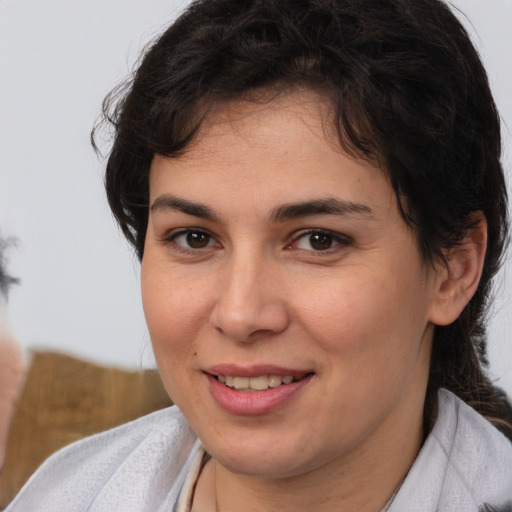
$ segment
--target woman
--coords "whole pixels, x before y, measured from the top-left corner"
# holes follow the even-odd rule
[[[497,271],[507,235],[507,200],[500,160],[500,126],[484,69],[463,28],[443,2],[436,0],[206,0],[194,2],[146,53],[132,83],[111,96],[104,108],[116,131],[105,182],[112,211],[141,260],[144,309],[162,381],[177,406],[68,447],[43,465],[8,510],[284,511],[288,510],[441,511],[512,510],[512,448],[509,440],[512,430],[509,404],[485,375],[485,315],[492,278]]]

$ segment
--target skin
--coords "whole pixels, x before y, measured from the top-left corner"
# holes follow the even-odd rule
[[[26,372],[26,361],[20,348],[10,337],[4,330],[0,329],[0,472],[4,463],[6,453],[9,430],[11,422],[16,410],[16,404],[22,390]]]
[[[407,473],[421,445],[423,411],[434,322],[446,322],[446,273],[423,263],[414,235],[398,212],[395,195],[384,173],[369,163],[348,157],[327,133],[328,103],[311,91],[288,92],[265,106],[242,101],[219,106],[203,127],[195,143],[177,160],[155,155],[150,174],[150,212],[142,269],[143,304],[158,366],[166,388],[212,456],[198,483],[193,510],[297,511],[380,510]],[[313,376],[301,391],[280,407],[266,414],[246,415],[229,413],[213,397],[205,371],[218,363],[245,366],[271,364],[310,372]],[[341,211],[291,215],[276,220],[276,208],[328,198],[338,200],[344,207]],[[185,213],[170,196],[209,208],[209,219],[199,211]]]

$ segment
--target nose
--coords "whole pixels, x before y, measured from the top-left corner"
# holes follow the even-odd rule
[[[233,341],[242,342],[248,342],[255,341],[260,338],[277,334],[286,330],[290,320],[283,289],[278,269],[270,262],[252,257],[241,257],[233,260],[225,267],[218,290],[216,301],[211,314],[211,322],[214,328]]]

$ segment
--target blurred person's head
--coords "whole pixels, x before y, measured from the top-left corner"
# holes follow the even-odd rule
[[[18,281],[7,272],[6,251],[8,242],[0,238],[0,307],[3,311],[0,311],[0,471],[4,462],[10,425],[16,409],[16,403],[22,390],[26,367],[26,361],[23,352],[13,339],[4,325],[5,319],[5,302],[9,287]]]

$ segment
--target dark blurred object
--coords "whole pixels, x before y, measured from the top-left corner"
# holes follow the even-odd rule
[[[7,273],[6,264],[6,259],[5,254],[7,247],[13,243],[13,239],[4,239],[0,238],[0,295],[7,297],[8,292],[11,285],[18,283],[18,279],[14,278]]]
[[[63,354],[51,352],[34,352],[24,388],[11,427],[6,454],[5,464],[0,474],[0,509],[5,508],[29,477],[48,456],[60,448],[81,438],[116,426],[172,404],[163,386],[156,370],[127,371],[98,365]]]

